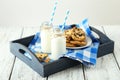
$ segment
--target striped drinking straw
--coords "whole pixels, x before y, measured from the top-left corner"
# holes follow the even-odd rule
[[[63,25],[62,26],[61,30],[63,31],[64,28],[66,24],[66,20],[68,19],[68,16],[70,12],[71,11],[67,10],[66,14]]]
[[[50,22],[50,24],[52,24],[54,15],[55,15],[56,8],[58,3],[58,1],[56,0],[55,4],[54,5],[54,6],[51,17]]]

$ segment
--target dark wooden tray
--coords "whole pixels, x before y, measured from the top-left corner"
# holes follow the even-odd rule
[[[30,43],[34,36],[34,35],[20,39],[16,40],[10,42],[10,49],[11,53],[15,55],[18,58],[24,62],[35,71],[41,75],[43,77],[44,77],[48,76],[52,74],[68,68],[81,64],[80,62],[73,60],[72,60],[68,58],[61,58],[58,60],[48,63],[43,63],[39,62],[38,58],[36,57],[34,53],[31,52],[28,48],[29,43]],[[93,31],[99,35],[100,37],[99,42],[100,40],[100,47],[99,45],[98,56],[96,57],[101,57],[108,54],[113,52],[114,48],[114,42],[111,40],[104,34],[98,30],[92,27],[90,27],[92,31]],[[33,58],[31,59],[30,59],[24,55],[25,52],[29,53],[29,55]]]

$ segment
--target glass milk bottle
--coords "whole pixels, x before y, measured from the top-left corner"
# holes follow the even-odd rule
[[[52,28],[52,24],[49,24],[49,22],[44,22],[41,26],[41,30],[39,31],[41,31],[40,35],[41,39],[41,51],[47,53],[51,53],[51,42]]]
[[[63,56],[61,55],[66,53],[66,39],[62,31],[61,32],[59,28],[57,28],[53,30],[53,36],[52,34],[51,45],[52,43],[51,48],[51,59],[56,60],[61,56]]]

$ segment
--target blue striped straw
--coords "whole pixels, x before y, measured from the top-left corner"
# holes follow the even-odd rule
[[[54,6],[51,17],[50,22],[51,25],[52,23],[54,18],[53,18],[55,14],[56,9],[58,2],[57,0],[54,5]]]
[[[63,25],[62,26],[61,30],[63,30],[65,25],[66,25],[66,21],[68,18],[68,16],[70,12],[71,11],[67,10],[66,14]]]

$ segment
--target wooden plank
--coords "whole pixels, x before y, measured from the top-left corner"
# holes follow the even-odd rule
[[[94,67],[89,68],[85,67],[84,71],[85,69],[85,80],[119,80],[120,78],[120,73],[119,75],[120,72],[115,59],[113,55],[113,53],[108,55],[107,55],[98,59],[97,62],[96,66]],[[102,31],[104,30],[100,27],[97,27],[97,29],[101,30]],[[114,37],[114,32],[113,35]]]
[[[46,80],[46,78],[42,78],[40,75],[33,70],[23,62],[17,58],[16,59],[16,60],[13,71],[11,78],[11,80]],[[24,29],[23,36],[21,37],[26,37],[34,34],[39,31],[39,28],[33,27],[25,27]]]
[[[20,37],[22,30],[22,28],[14,28],[8,27],[10,28],[5,27],[4,29],[4,27],[0,27],[0,80],[8,80],[10,75],[11,75],[11,72],[13,71],[11,71],[13,67],[15,57],[10,53],[10,51],[9,42],[15,39],[21,38]]]
[[[120,67],[120,37],[119,39],[120,33],[120,26],[104,26],[104,29],[106,33],[109,37],[111,39],[115,42],[114,53],[114,55],[118,63],[119,69]]]
[[[84,76],[83,72],[82,65],[81,65],[71,68],[68,69],[54,74],[49,76],[48,79],[49,80],[80,80],[78,79],[83,80],[84,80]]]

